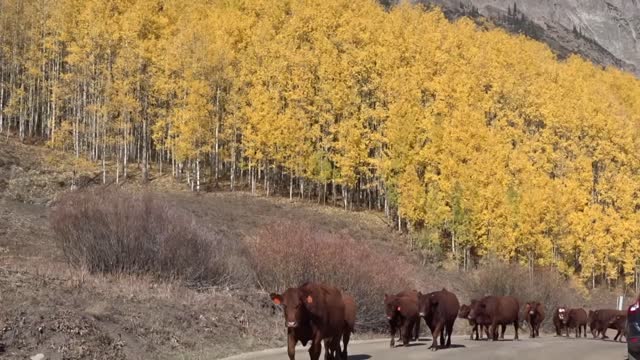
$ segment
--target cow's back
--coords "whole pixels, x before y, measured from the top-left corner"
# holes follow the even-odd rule
[[[336,335],[340,335],[345,325],[345,305],[340,290],[330,285],[324,284],[310,283],[302,286],[306,291],[311,294],[312,301],[307,303],[307,307],[312,315],[312,320],[317,328],[321,331],[324,337],[330,337]]]
[[[598,309],[600,310],[596,310],[593,314],[594,320],[599,323],[600,326],[606,326],[612,318],[618,315],[624,315],[627,313],[624,311],[620,311],[612,309]]]
[[[460,306],[459,300],[455,294],[444,289],[438,292],[437,291],[438,307],[438,311],[443,318],[447,321],[455,320],[457,316]]]
[[[409,299],[411,301],[415,301],[416,304],[418,304],[419,293],[415,290],[404,290],[396,294],[396,297]]]
[[[577,308],[575,309],[571,309],[568,316],[569,316],[569,320],[571,323],[571,325],[575,326],[586,325],[588,321],[588,316],[587,312],[583,309],[581,308]]]
[[[501,296],[497,298],[497,310],[496,317],[497,315],[497,320],[504,323],[518,320],[520,307],[518,301],[515,297],[511,296]]]

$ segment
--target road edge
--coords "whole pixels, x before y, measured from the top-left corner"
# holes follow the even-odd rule
[[[262,356],[273,355],[284,351],[286,353],[288,347],[282,347],[278,348],[267,349],[248,353],[243,353],[220,359],[221,360],[242,360],[262,355]],[[358,340],[349,342],[350,345],[355,344],[362,344],[377,343],[387,341],[389,341],[389,338],[377,338],[379,339]],[[295,348],[302,349],[307,348],[299,345]]]

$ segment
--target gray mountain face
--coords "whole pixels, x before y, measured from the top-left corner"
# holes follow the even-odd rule
[[[449,18],[456,18],[462,16],[482,16],[490,19],[497,24],[514,32],[524,33],[538,40],[546,42],[561,58],[573,53],[577,53],[600,65],[611,65],[640,74],[640,0],[417,0],[417,2],[441,6]]]

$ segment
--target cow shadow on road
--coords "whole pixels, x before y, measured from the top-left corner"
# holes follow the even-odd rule
[[[371,358],[371,356],[367,354],[362,354],[358,355],[352,355],[348,356],[348,360],[366,360]]]

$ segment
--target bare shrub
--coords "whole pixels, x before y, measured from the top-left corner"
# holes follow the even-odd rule
[[[296,224],[283,222],[263,228],[249,246],[250,258],[260,286],[269,291],[283,291],[287,288],[297,286],[307,281],[324,282],[338,287],[355,298],[358,306],[358,329],[368,331],[383,330],[386,325],[382,305],[385,292],[392,293],[405,288],[412,288],[414,269],[402,258],[376,250],[371,247],[344,235],[335,234],[318,231],[307,224]]]
[[[491,295],[503,296],[508,295],[515,296],[520,302],[521,308],[529,301],[539,301],[544,305],[546,314],[544,327],[549,330],[552,325],[552,313],[558,306],[581,307],[586,302],[580,291],[570,281],[566,279],[555,269],[536,269],[531,273],[527,267],[518,264],[508,263],[489,257],[481,266],[466,277],[465,286],[472,298],[478,299],[484,296]]]
[[[76,267],[84,268],[93,273],[110,273],[151,274],[164,279],[180,279],[192,284],[219,285],[232,283],[234,272],[232,268],[239,257],[240,249],[236,244],[208,231],[194,222],[187,213],[171,207],[165,202],[149,194],[139,194],[113,190],[95,190],[64,194],[54,207],[50,219],[56,240],[69,264]]]

